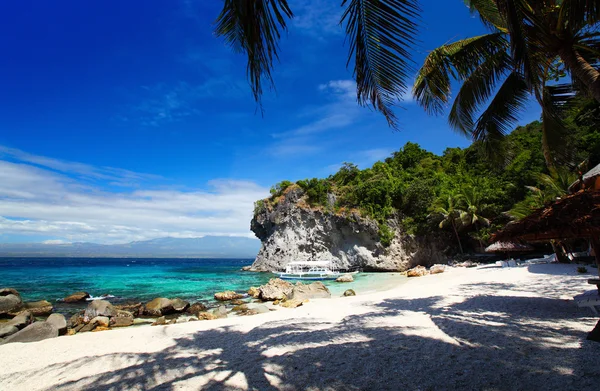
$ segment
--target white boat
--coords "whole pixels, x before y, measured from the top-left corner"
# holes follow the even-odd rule
[[[326,280],[335,279],[345,273],[340,272],[333,269],[331,262],[327,261],[299,261],[287,263],[285,272],[277,272],[277,273],[281,279],[310,280]],[[358,273],[356,271],[350,274]]]

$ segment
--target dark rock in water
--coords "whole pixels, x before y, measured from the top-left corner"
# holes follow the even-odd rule
[[[52,314],[47,318],[46,323],[48,323],[54,326],[58,331],[60,335],[66,334],[67,330],[67,322],[65,318],[62,314],[60,314],[54,313],[56,314]]]
[[[110,326],[113,327],[125,327],[133,325],[134,321],[134,317],[133,316],[130,312],[121,310],[117,310],[117,315],[110,318]]]
[[[316,281],[310,284],[304,285],[301,284],[293,286],[292,292],[288,297],[288,299],[302,301],[310,299],[325,298],[330,298],[331,294],[327,287],[321,282]]]
[[[53,310],[53,306],[51,302],[44,300],[33,302],[27,302],[23,304],[23,309],[28,311],[34,316],[47,316],[51,314]]]
[[[22,300],[19,293],[15,289],[11,288],[0,288],[0,315],[8,314],[20,309],[22,306]]]
[[[226,318],[227,316],[227,312],[228,312],[225,306],[222,305],[212,311],[212,314],[218,318]]]
[[[84,313],[84,321],[88,321],[93,318],[100,316],[111,317],[116,315],[117,311],[111,303],[107,301],[103,300],[95,300],[90,302]]]
[[[90,294],[86,292],[80,291],[82,292],[77,292],[70,295],[64,298],[63,301],[66,303],[73,303],[86,301],[87,298],[90,298]]]
[[[179,298],[174,298],[176,299],[171,299],[171,307],[172,305],[174,311],[177,312],[182,312],[186,311],[189,307],[190,303],[186,301]]]
[[[185,312],[196,315],[197,314],[200,312],[206,311],[207,309],[206,305],[198,302],[193,304],[187,309],[187,311]]]
[[[56,337],[59,335],[58,329],[55,328],[52,324],[44,322],[37,322],[27,326],[23,329],[5,339],[4,344],[12,343],[17,342],[33,342]]]
[[[115,309],[120,310],[122,310],[130,312],[134,317],[137,316],[141,316],[143,313],[143,304],[140,302],[136,303],[126,304],[117,305],[114,305]]]
[[[233,291],[225,291],[223,292],[219,292],[214,294],[214,298],[217,300],[222,301],[227,301],[236,299],[240,299],[244,297],[242,294],[239,294]]]
[[[152,326],[165,325],[167,324],[166,319],[164,316],[160,316],[153,324],[152,322]]]
[[[343,296],[347,297],[350,296],[356,296],[356,294],[354,290],[353,289],[350,289],[346,290],[343,294]]]
[[[270,279],[268,283],[259,287],[260,295],[260,299],[268,301],[281,300],[291,294],[293,289],[293,285],[288,282],[278,278]]]
[[[144,309],[144,314],[152,316],[156,316],[159,317],[173,312],[174,310],[170,299],[166,298],[157,298],[145,304]]]

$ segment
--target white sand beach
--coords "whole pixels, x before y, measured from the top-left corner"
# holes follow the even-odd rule
[[[578,275],[574,265],[549,264],[507,269],[488,268],[468,269],[456,268],[442,274],[416,278],[392,290],[353,297],[315,300],[297,309],[285,309],[261,315],[154,327],[132,328],[62,337],[28,344],[9,344],[0,346],[0,390],[34,390],[336,390],[424,390],[457,389],[518,390],[600,390],[600,344],[584,339],[598,321],[589,309],[576,307],[571,297],[593,287],[585,282],[592,274]]]

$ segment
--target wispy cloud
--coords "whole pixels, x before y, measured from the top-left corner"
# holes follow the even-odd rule
[[[343,13],[343,9],[338,1],[324,0],[315,0],[309,1],[298,0],[290,2],[290,6],[295,14],[295,16],[292,22],[292,26],[301,32],[312,37],[323,40],[330,36],[341,36],[345,33],[340,23],[341,17]]]
[[[109,243],[149,239],[166,236],[183,237],[197,237],[210,234],[223,235],[252,236],[248,229],[254,202],[268,195],[268,190],[252,182],[226,179],[208,182],[205,187],[183,191],[179,190],[166,190],[144,183],[137,189],[115,193],[107,191],[100,183],[90,184],[88,180],[104,170],[89,166],[73,168],[68,162],[61,162],[61,170],[57,171],[54,159],[47,159],[51,166],[42,165],[39,159],[19,160],[13,153],[11,161],[0,159],[0,233],[11,234],[48,236],[65,241],[89,241]],[[120,180],[137,175],[145,179],[144,174],[136,174],[126,170],[111,171],[111,180]],[[115,172],[125,173],[121,179]]]

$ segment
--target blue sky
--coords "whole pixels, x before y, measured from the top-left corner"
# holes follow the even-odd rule
[[[24,0],[0,3],[0,223],[0,242],[58,242],[90,241],[108,243],[147,239],[164,236],[191,237],[209,234],[252,236],[249,227],[253,201],[268,194],[268,188],[278,180],[330,175],[345,160],[365,168],[410,141],[439,154],[447,147],[466,147],[470,142],[450,130],[444,117],[429,117],[407,97],[398,113],[402,130],[393,132],[379,114],[356,105],[351,71],[345,68],[347,52],[342,29],[337,25],[341,11],[338,0],[290,1],[296,16],[281,43],[281,59],[274,74],[277,90],[264,93],[264,116],[257,111],[245,78],[245,58],[232,53],[211,31],[222,2],[218,0],[106,1],[101,2]],[[415,48],[415,63],[419,64],[428,51],[445,42],[485,32],[477,19],[471,16],[460,0],[442,1],[424,0],[419,47]],[[523,124],[537,118],[540,111],[535,106],[522,117]]]

